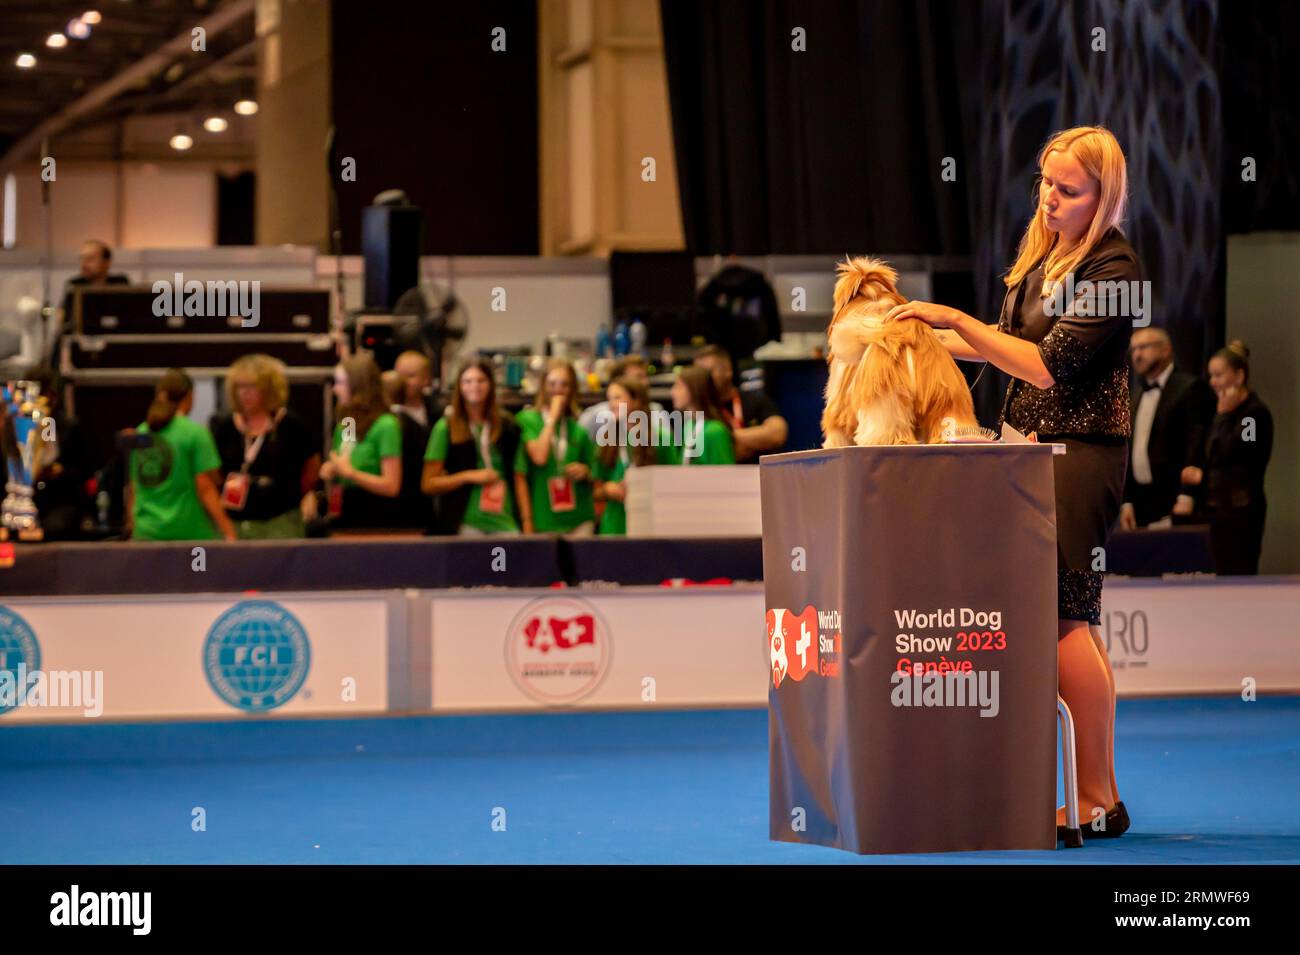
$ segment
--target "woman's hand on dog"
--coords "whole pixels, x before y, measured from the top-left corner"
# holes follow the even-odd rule
[[[960,311],[940,304],[921,301],[912,301],[892,308],[886,317],[886,321],[905,319],[917,319],[936,329],[957,327],[965,314]]]

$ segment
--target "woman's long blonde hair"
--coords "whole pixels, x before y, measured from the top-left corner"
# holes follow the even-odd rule
[[[1008,287],[1016,287],[1046,256],[1042,297],[1047,297],[1064,276],[1073,271],[1112,227],[1119,228],[1124,220],[1127,201],[1127,178],[1125,157],[1119,143],[1110,131],[1101,126],[1082,126],[1063,130],[1052,136],[1040,152],[1037,160],[1039,173],[1035,180],[1035,212],[1020,242],[1016,260],[1004,280]],[[1059,236],[1049,231],[1044,221],[1044,210],[1037,200],[1044,159],[1057,150],[1068,152],[1100,186],[1100,195],[1097,208],[1088,230],[1080,243],[1068,253],[1058,256],[1054,251]]]

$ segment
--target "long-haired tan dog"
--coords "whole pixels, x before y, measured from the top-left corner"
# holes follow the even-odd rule
[[[960,371],[929,325],[919,320],[884,321],[891,308],[908,301],[896,291],[897,272],[877,259],[856,257],[839,264],[829,336],[829,377],[822,423],[826,447],[938,443],[952,429],[977,426],[970,392]]]

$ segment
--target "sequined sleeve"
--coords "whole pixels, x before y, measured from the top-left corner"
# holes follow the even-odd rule
[[[1096,352],[1118,331],[1135,322],[1150,323],[1151,305],[1146,285],[1140,282],[1140,271],[1135,256],[1125,248],[1089,263],[1075,279],[1076,295],[1064,308],[1064,313],[1038,345],[1045,366],[1056,382],[1067,381],[1082,369]]]

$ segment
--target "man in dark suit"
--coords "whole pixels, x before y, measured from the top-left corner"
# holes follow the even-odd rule
[[[1126,530],[1147,526],[1174,513],[1180,498],[1182,468],[1202,465],[1206,430],[1215,412],[1215,395],[1203,379],[1174,369],[1170,338],[1163,329],[1148,327],[1133,330],[1129,354],[1134,374],[1132,397],[1132,427],[1128,472],[1119,526]],[[1190,495],[1178,511],[1190,511]]]

